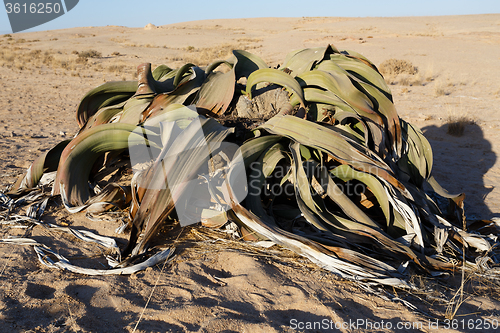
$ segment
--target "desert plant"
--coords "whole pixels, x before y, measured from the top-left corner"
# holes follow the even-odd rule
[[[391,75],[406,74],[413,75],[417,73],[418,69],[410,62],[406,60],[396,59],[388,59],[380,64],[379,68],[381,73],[385,75]]]
[[[108,72],[123,72],[126,67],[125,65],[111,65],[106,68]]]
[[[77,53],[78,57],[83,58],[98,58],[102,57],[102,53],[92,49],[90,50],[84,51]]]
[[[449,95],[450,93],[445,87],[445,85],[440,81],[436,81],[434,85],[434,95],[437,97]]]
[[[448,134],[459,137],[463,135],[465,128],[467,124],[471,123],[471,122],[467,117],[463,116],[458,117],[456,116],[449,116],[446,122],[448,126],[447,129],[447,134]]]
[[[288,248],[347,279],[397,286],[408,286],[408,267],[423,272],[453,272],[457,264],[475,268],[488,257],[492,263],[494,238],[464,231],[463,194],[453,195],[442,189],[431,174],[433,159],[431,147],[419,129],[398,117],[390,90],[375,65],[357,52],[338,50],[330,45],[326,47],[293,51],[288,55],[280,69],[272,69],[259,57],[244,51],[234,51],[231,58],[214,62],[203,68],[189,63],[175,70],[163,65],[152,71],[150,63],[138,66],[138,81],[108,82],[90,91],[83,98],[77,110],[77,120],[81,130],[74,139],[62,142],[39,157],[10,190],[7,195],[18,197],[37,190],[37,185],[44,174],[56,171],[51,195],[60,195],[66,209],[71,212],[86,210],[91,213],[126,207],[129,212],[129,242],[121,251],[123,266],[154,247],[156,239],[174,226],[190,221],[213,227],[236,222],[245,240],[268,240]],[[278,108],[274,103],[268,112],[251,119],[238,117],[237,103],[264,97],[269,90],[286,91],[289,100]],[[134,177],[119,176],[122,169],[134,170]],[[228,72],[216,71],[221,66],[227,66]],[[117,174],[111,182],[107,176]]]
[[[245,48],[243,43],[225,43],[217,45],[201,48],[196,48],[193,46],[188,46],[184,49],[187,53],[183,57],[179,58],[186,62],[192,63],[199,66],[207,65],[219,59],[223,59],[228,57],[232,55],[232,51],[235,49]]]

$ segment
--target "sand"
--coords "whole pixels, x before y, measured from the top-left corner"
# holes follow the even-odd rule
[[[0,187],[11,184],[38,155],[63,139],[72,137],[78,130],[74,113],[80,100],[87,91],[106,81],[134,79],[134,67],[144,62],[177,67],[187,61],[207,61],[217,49],[244,48],[260,56],[271,66],[281,63],[288,52],[295,49],[333,44],[338,48],[359,52],[378,65],[391,58],[408,60],[419,69],[417,75],[388,77],[399,116],[421,127],[434,151],[434,176],[449,191],[466,193],[466,213],[469,218],[491,219],[500,215],[500,162],[496,160],[500,145],[500,14],[463,16],[383,18],[274,18],[196,21],[141,29],[115,26],[81,28],[17,34],[0,38],[0,83]],[[177,255],[168,266],[160,265],[130,276],[90,277],[47,268],[39,263],[31,247],[0,245],[0,332],[133,332],[176,332],[260,332],[327,331],[326,327],[344,324],[343,332],[401,331],[414,332],[436,331],[436,319],[441,330],[446,327],[445,312],[461,276],[444,279],[438,288],[434,279],[415,277],[414,283],[433,287],[434,292],[409,294],[401,290],[388,291],[415,305],[419,311],[413,311],[398,301],[386,300],[317,267],[285,250],[273,249],[269,254],[225,240],[210,242],[203,231],[185,230],[192,241],[178,245]],[[467,284],[465,302],[459,307],[455,319],[466,325],[443,331],[479,331],[467,327],[467,320],[500,320],[500,295],[498,287],[484,280]],[[81,263],[91,265],[91,261],[78,257],[101,254],[97,246],[79,245],[72,236],[52,233],[36,226],[31,236]],[[82,215],[50,210],[46,219],[124,239],[114,234],[116,222],[91,222]],[[462,136],[447,135],[449,118],[462,118],[466,126]],[[84,68],[77,54],[91,49],[101,52],[101,58],[88,58]],[[1,237],[24,234],[0,226]],[[42,50],[37,61],[25,62],[32,50]],[[398,323],[407,324],[406,329],[398,330]],[[313,322],[323,325],[314,329]]]

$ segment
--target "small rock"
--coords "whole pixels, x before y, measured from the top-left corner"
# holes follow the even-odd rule
[[[157,28],[156,26],[151,23],[147,24],[144,28],[144,30],[152,30]]]
[[[60,130],[59,135],[65,137],[66,135],[66,133],[62,131],[61,132]]]

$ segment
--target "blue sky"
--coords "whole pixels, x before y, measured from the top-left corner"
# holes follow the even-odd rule
[[[419,16],[455,15],[500,13],[500,0],[426,0],[410,1],[398,0],[392,1],[362,0],[352,1],[320,0],[295,0],[281,1],[259,0],[244,1],[234,0],[211,1],[207,0],[176,1],[164,0],[80,0],[77,6],[66,14],[52,21],[26,31],[38,31],[69,28],[74,27],[116,25],[132,27],[142,27],[149,23],[159,25],[205,19],[228,18],[275,17],[330,16],[358,17]],[[10,33],[12,30],[5,10],[0,10],[0,33]]]

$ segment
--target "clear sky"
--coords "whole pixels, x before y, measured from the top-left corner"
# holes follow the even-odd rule
[[[76,7],[66,14],[52,21],[26,31],[40,31],[75,27],[117,25],[131,27],[142,27],[149,23],[160,25],[196,20],[226,18],[279,17],[328,16],[361,17],[418,16],[454,15],[500,13],[500,0],[390,0],[386,1],[368,0],[341,1],[333,0],[290,0],[286,1],[256,0],[245,1],[237,0],[223,0],[219,1],[207,0],[174,1],[170,0],[80,0]],[[0,14],[0,33],[11,33],[11,29],[5,9],[1,9]],[[17,0],[9,0],[11,3]]]

